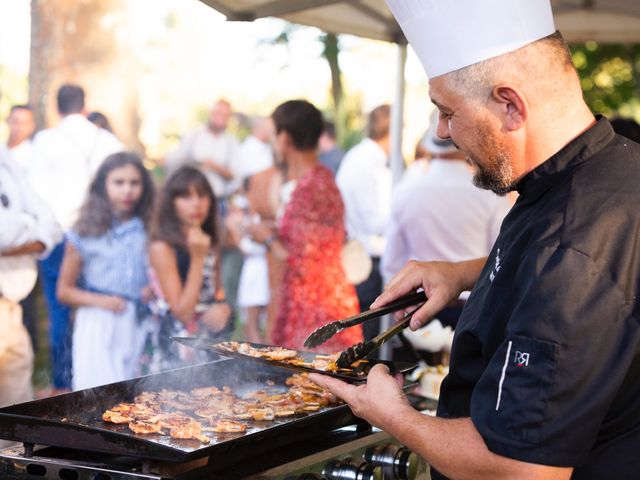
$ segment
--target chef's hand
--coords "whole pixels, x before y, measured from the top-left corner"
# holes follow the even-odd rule
[[[474,274],[477,267],[476,260],[468,262],[453,263],[447,262],[425,262],[411,261],[392,279],[383,292],[371,305],[371,309],[383,306],[401,296],[412,292],[419,288],[423,288],[428,299],[413,315],[410,325],[411,330],[416,330],[429,321],[440,311],[453,301],[466,289],[470,273]],[[395,318],[399,320],[407,313],[416,307],[412,306],[394,313]],[[484,263],[485,259],[481,259],[480,268]],[[475,278],[479,275],[479,269]]]
[[[366,384],[356,385],[349,384],[335,378],[320,374],[313,373],[309,374],[309,379],[315,383],[327,389],[347,403],[355,415],[366,420],[370,424],[387,431],[396,418],[403,418],[403,412],[408,409],[413,410],[401,388],[402,380],[401,375],[395,378],[389,375],[389,370],[384,364],[377,364],[369,372]]]

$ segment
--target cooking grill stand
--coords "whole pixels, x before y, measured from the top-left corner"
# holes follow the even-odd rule
[[[246,364],[237,360],[224,360],[155,375],[17,405],[0,409],[0,436],[24,443],[0,452],[0,478],[8,480],[165,480],[297,479],[299,476],[260,474],[290,464],[301,465],[323,452],[332,451],[348,453],[355,441],[387,434],[372,432],[370,426],[353,415],[346,405],[332,406],[300,418],[292,419],[216,445],[182,448],[169,440],[154,442],[105,424],[100,419],[101,411],[122,401],[129,401],[142,390],[177,389],[208,385],[223,386],[230,379],[245,379],[244,389],[254,389],[270,378],[280,384],[290,375],[290,371],[269,367],[257,372],[254,364]],[[188,376],[198,378],[198,385],[179,385]],[[316,469],[314,476],[301,478],[325,478]],[[215,373],[216,369],[225,372],[220,380]],[[246,377],[248,371],[255,378],[249,382]]]

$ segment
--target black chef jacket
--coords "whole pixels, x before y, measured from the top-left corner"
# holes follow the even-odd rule
[[[516,185],[520,196],[504,221],[495,244],[459,320],[451,353],[450,373],[443,382],[438,411],[438,417],[470,417],[489,449],[499,455],[537,464],[575,467],[573,479],[640,479],[640,317],[638,295],[640,288],[640,145],[615,134],[606,118],[599,118],[596,124],[526,176]]]

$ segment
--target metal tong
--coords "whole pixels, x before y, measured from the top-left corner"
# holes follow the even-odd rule
[[[310,334],[304,342],[304,346],[310,348],[320,345],[339,332],[346,328],[351,327],[369,320],[374,319],[401,309],[420,303],[426,302],[427,298],[424,291],[420,291],[400,297],[386,305],[375,309],[371,309],[354,316],[327,324],[317,329]]]
[[[355,362],[364,358],[372,352],[378,349],[392,337],[399,333],[408,326],[413,315],[420,307],[417,307],[408,313],[396,324],[369,341],[361,342],[348,348],[342,352],[336,361],[336,365],[340,368],[348,368]]]

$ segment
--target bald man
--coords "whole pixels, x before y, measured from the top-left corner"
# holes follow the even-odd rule
[[[240,186],[237,176],[238,160],[238,141],[227,129],[233,113],[231,103],[224,99],[218,99],[210,109],[206,123],[191,131],[183,137],[177,149],[166,156],[166,162],[169,169],[173,170],[186,163],[192,162],[198,165],[207,177],[217,198],[223,201]]]
[[[451,354],[451,369],[442,386],[436,418],[427,417],[412,409],[394,378],[381,365],[372,370],[365,385],[353,386],[314,374],[313,379],[347,401],[356,414],[383,429],[429,461],[434,479],[608,479],[637,478],[640,467],[640,326],[640,188],[640,146],[616,135],[605,117],[594,117],[583,100],[579,80],[566,45],[553,26],[549,1],[475,0],[415,2],[387,1],[430,76],[429,95],[440,111],[438,137],[451,139],[465,153],[474,170],[474,184],[501,194],[516,190],[520,196],[504,222],[489,257],[457,263],[408,263],[371,307],[378,307],[421,286],[429,299],[413,317],[411,328],[420,327],[465,289],[473,290],[458,322]],[[434,21],[459,22],[457,30],[430,23]],[[438,53],[432,39],[433,27],[439,32]],[[472,31],[466,43],[458,37],[468,28]]]

